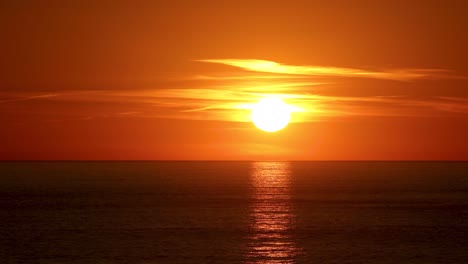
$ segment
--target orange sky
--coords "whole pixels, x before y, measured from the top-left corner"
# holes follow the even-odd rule
[[[5,160],[69,160],[152,159],[332,160],[468,160],[468,23],[468,2],[463,1],[202,1],[12,1],[0,4],[0,119],[0,159]],[[249,120],[249,106],[267,94],[274,94],[296,108],[290,125],[278,133],[266,133],[257,129]]]

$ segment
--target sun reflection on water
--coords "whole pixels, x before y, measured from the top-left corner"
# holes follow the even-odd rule
[[[293,235],[293,229],[294,215],[291,204],[290,189],[290,166],[288,162],[254,162],[251,171],[252,204],[250,209],[251,215],[251,223],[247,246],[248,250],[245,263],[295,263],[295,256],[298,254],[299,250],[295,243]]]

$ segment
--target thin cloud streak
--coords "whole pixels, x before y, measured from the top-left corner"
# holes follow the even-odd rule
[[[12,99],[0,100],[0,103],[7,103],[12,102],[25,101],[38,99],[42,99],[54,97],[59,96],[59,94],[42,94],[44,95],[39,95],[31,96],[16,98]]]
[[[381,71],[374,71],[361,69],[336,67],[318,66],[302,66],[283,64],[272,61],[252,59],[205,59],[203,60],[197,60],[201,62],[214,63],[231,66],[243,69],[248,71],[279,74],[292,75],[319,76],[342,77],[370,78],[390,80],[407,81],[416,79],[427,78],[442,77],[441,73],[447,73],[447,70],[437,69],[397,69]]]
[[[1,103],[19,102],[24,101],[37,100],[50,99],[55,97],[74,96],[84,95],[92,93],[98,93],[101,91],[84,91],[80,92],[69,92],[51,93],[35,95],[28,94],[22,93],[4,93],[0,94],[0,97],[6,97],[10,99],[6,99],[0,100],[0,104]]]
[[[193,79],[198,80],[256,80],[256,79],[260,80],[283,79],[295,79],[299,78],[297,76],[279,75],[228,75],[224,76],[208,75],[198,75],[193,77]]]

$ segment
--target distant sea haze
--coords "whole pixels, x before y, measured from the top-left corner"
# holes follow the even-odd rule
[[[0,258],[2,263],[155,263],[377,263],[381,264],[412,263],[468,263],[468,162],[240,162],[158,161],[152,162],[0,162]]]

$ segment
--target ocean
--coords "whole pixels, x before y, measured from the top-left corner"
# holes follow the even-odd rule
[[[145,264],[168,263],[372,263],[386,264],[407,263],[468,263],[468,162],[249,162],[150,161],[144,162],[0,162],[0,263],[126,263]]]

